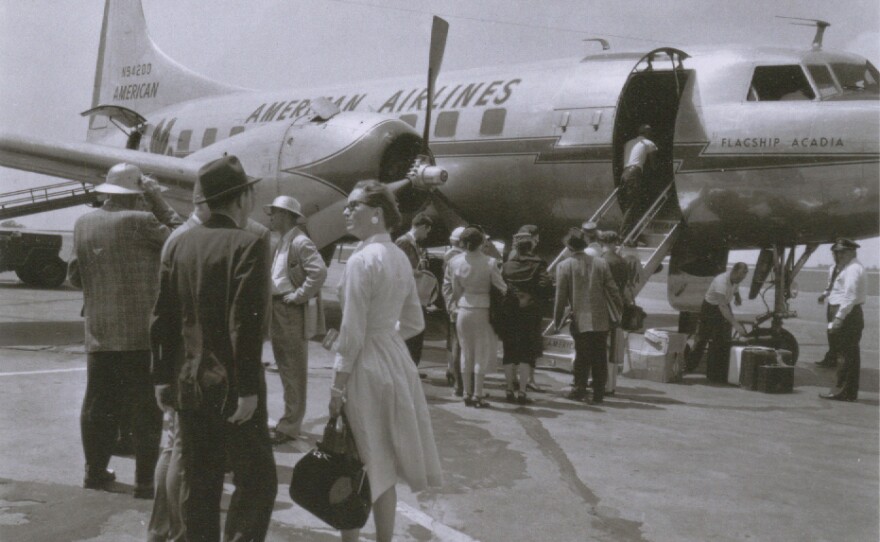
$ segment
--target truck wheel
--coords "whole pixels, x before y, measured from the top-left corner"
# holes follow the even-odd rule
[[[67,263],[56,257],[54,258],[43,258],[30,262],[24,267],[16,270],[17,276],[24,282],[29,285],[41,287],[55,288],[61,286],[66,279],[67,269]]]

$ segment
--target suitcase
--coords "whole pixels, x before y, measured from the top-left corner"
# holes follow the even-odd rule
[[[728,370],[728,376],[727,380],[728,384],[739,386],[741,379],[741,373],[742,357],[743,351],[748,347],[744,346],[733,346],[730,351]]]
[[[764,366],[759,366],[757,370],[756,390],[766,393],[790,393],[793,391],[794,375],[794,367],[786,365],[768,365]]]
[[[776,352],[772,349],[763,347],[745,347],[742,352],[739,383],[741,387],[751,390],[756,390],[757,382],[758,369],[762,366],[774,365],[778,362]]]

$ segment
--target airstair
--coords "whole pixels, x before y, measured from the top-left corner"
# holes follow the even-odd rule
[[[660,194],[638,222],[627,232],[622,242],[623,250],[637,250],[642,264],[638,277],[633,286],[633,295],[637,297],[652,276],[659,269],[681,231],[683,224],[675,196],[674,183],[670,183]],[[574,353],[573,341],[567,332],[552,334],[552,321],[544,332],[544,354],[538,361],[540,366],[573,370]],[[620,188],[614,190],[590,218],[590,222],[599,223],[616,202]],[[648,258],[642,258],[646,253]]]
[[[98,199],[92,184],[75,181],[69,181],[55,184],[3,193],[0,193],[0,220],[4,220],[54,210],[71,207],[82,204],[94,203]]]

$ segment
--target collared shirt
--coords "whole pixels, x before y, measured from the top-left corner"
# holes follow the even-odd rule
[[[839,272],[832,285],[828,300],[829,304],[834,305],[839,305],[835,318],[844,319],[856,305],[863,304],[866,298],[866,277],[863,266],[857,259],[853,259]]]
[[[292,293],[295,289],[290,279],[288,269],[288,260],[291,241],[294,235],[298,232],[297,228],[293,228],[284,234],[280,240],[275,254],[271,268],[271,295],[275,296]]]
[[[740,285],[731,283],[730,276],[731,272],[728,271],[715,277],[704,297],[704,299],[707,303],[718,306],[725,306],[729,305]]]
[[[626,143],[624,154],[627,157],[625,167],[635,166],[643,169],[649,154],[657,151],[658,149],[654,142],[642,136],[639,136]]]

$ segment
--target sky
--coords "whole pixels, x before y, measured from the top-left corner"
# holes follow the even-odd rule
[[[216,80],[256,89],[285,89],[421,73],[426,69],[432,13],[445,17],[451,25],[442,70],[449,70],[582,56],[598,50],[598,44],[582,43],[587,37],[607,38],[614,51],[644,51],[663,46],[688,47],[736,44],[807,47],[813,38],[813,28],[791,25],[774,15],[823,19],[832,23],[825,36],[824,48],[846,50],[864,55],[876,65],[880,64],[880,3],[876,0],[675,0],[543,0],[339,0],[144,0],[145,17],[154,41],[167,55],[191,69]],[[0,130],[83,142],[87,123],[78,113],[90,107],[104,0],[0,0]],[[17,219],[30,228],[71,229],[76,217],[89,209],[81,207]],[[0,167],[0,191],[53,183],[58,180]],[[880,239],[863,241],[862,259],[868,266],[880,263]],[[809,263],[831,263],[828,248],[822,246]]]

